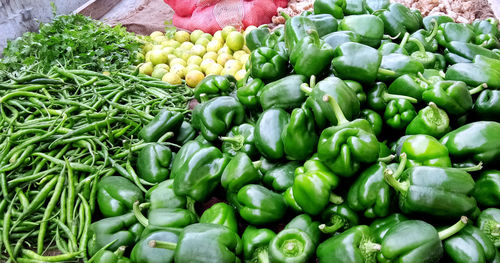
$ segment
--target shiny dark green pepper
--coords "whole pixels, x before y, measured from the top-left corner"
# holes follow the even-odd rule
[[[280,55],[277,51],[271,48],[267,47],[261,47],[251,52],[250,60],[250,75],[254,78],[258,78],[263,80],[270,81],[276,80],[284,76],[287,72],[287,60]]]
[[[255,145],[259,151],[265,158],[275,160],[284,157],[284,148],[283,143],[281,139],[281,135],[284,129],[289,121],[289,114],[281,109],[269,109],[261,114],[255,128]]]
[[[422,17],[419,11],[415,10],[411,10],[407,7],[399,3],[391,3],[385,10],[381,10],[377,14],[378,17],[381,18],[384,23],[384,28],[385,34],[388,34],[393,37],[399,36],[401,39],[406,32],[411,33],[417,31],[421,27],[422,21]]]
[[[386,84],[382,82],[377,82],[372,89],[367,92],[367,103],[370,109],[379,112],[383,112],[387,108],[388,104],[391,100],[405,99],[412,103],[416,103],[418,101],[414,98],[409,96],[394,94],[389,93]]]
[[[138,135],[142,139],[147,142],[155,142],[162,137],[165,133],[178,129],[181,125],[184,118],[182,114],[178,112],[169,111],[169,110],[162,109],[149,123],[142,128]]]
[[[130,259],[127,258],[123,255],[125,251],[125,246],[120,246],[116,251],[112,252],[108,250],[101,250],[94,255],[93,257],[94,261],[92,262],[101,263],[129,263]]]
[[[321,38],[335,50],[336,48],[342,44],[349,42],[355,42],[360,43],[361,41],[361,36],[358,34],[351,31],[337,31],[326,35]]]
[[[311,30],[305,37],[299,40],[291,51],[290,56],[290,63],[297,74],[305,75],[307,77],[320,74],[323,70],[329,66],[334,52],[330,45],[323,40],[319,38],[320,36],[316,30]]]
[[[180,196],[176,195],[173,189],[173,185],[174,179],[170,179],[162,182],[150,188],[146,194],[146,199],[149,200],[150,205],[150,209],[167,208],[184,208],[186,205],[186,199],[184,196]]]
[[[306,97],[305,93],[301,90],[300,86],[307,81],[306,76],[302,75],[290,75],[283,78],[270,83],[264,86],[261,90],[259,94],[259,101],[263,109],[266,110],[270,108],[274,108],[291,109],[299,106],[305,101]]]
[[[477,219],[476,224],[490,239],[497,248],[500,248],[500,209],[496,208],[487,208],[480,213]]]
[[[406,128],[417,115],[414,107],[410,101],[406,99],[399,99],[395,100],[392,100],[388,103],[384,113],[384,119],[386,124],[390,127],[394,129],[401,130]]]
[[[211,207],[204,211],[199,220],[199,223],[216,224],[224,226],[236,233],[238,232],[238,228],[237,221],[235,213],[234,208],[225,203],[220,202],[211,206]]]
[[[375,241],[380,243],[389,229],[400,222],[408,220],[408,218],[402,214],[398,213],[395,213],[383,218],[376,219],[371,223],[370,228],[373,234]]]
[[[304,107],[293,109],[290,120],[286,126],[285,126],[281,136],[285,154],[288,159],[293,160],[304,160],[313,154],[316,148],[319,137],[316,131],[313,113],[308,109]]]
[[[222,174],[221,179],[221,184],[227,191],[232,192],[236,192],[244,186],[248,184],[255,183],[259,183],[261,176],[259,172],[254,165],[251,160],[246,153],[240,152],[235,155],[227,165]]]
[[[356,212],[350,208],[347,204],[331,204],[322,212],[321,217],[323,224],[319,225],[318,227],[321,232],[328,234],[332,234],[340,230],[346,230],[359,224],[359,218]]]
[[[449,117],[445,111],[437,107],[436,103],[430,102],[428,106],[424,108],[419,111],[417,116],[410,122],[406,128],[406,135],[415,134],[426,134],[438,138],[442,137],[446,133],[451,130]]]
[[[338,19],[342,19],[344,16],[344,10],[346,7],[346,0],[316,0],[318,1],[314,1],[313,7],[314,11],[314,14],[329,14]]]
[[[258,28],[251,31],[245,36],[245,43],[248,48],[252,51],[263,46],[266,46],[267,39],[270,37],[270,32],[268,26],[269,25],[262,25],[258,27]]]
[[[249,223],[254,225],[258,225],[276,222],[282,218],[286,211],[286,205],[282,196],[262,186],[254,184],[249,184],[240,189],[237,195],[237,206],[240,216]]]
[[[473,195],[474,197],[480,205],[490,207],[496,207],[500,206],[500,171],[496,170],[485,170],[487,171],[482,171],[479,177],[476,181]]]
[[[176,144],[182,145],[195,138],[197,134],[190,122],[186,121],[183,121],[181,125],[174,133],[175,136],[173,140]]]
[[[289,229],[285,229],[280,232],[273,238],[269,244],[269,262],[284,263],[294,263],[307,262],[313,256],[314,252],[314,243],[306,232],[296,228]]]
[[[265,185],[270,187],[277,192],[283,192],[287,189],[293,185],[294,179],[295,170],[300,166],[298,162],[292,161],[284,164],[280,164],[264,173],[262,181]]]
[[[357,81],[363,83],[369,84],[374,82],[377,76],[382,59],[381,54],[375,49],[369,46],[353,42],[348,42],[340,45],[334,50],[334,57],[332,61],[332,67],[336,76],[340,77],[342,79],[348,79]]]
[[[320,223],[318,221],[314,221],[309,215],[305,214],[302,214],[295,217],[291,220],[289,222],[285,227],[284,229],[298,229],[304,231],[311,239],[311,240],[314,244],[314,246],[317,246],[320,240],[321,234],[321,232],[319,228]]]
[[[172,158],[172,152],[169,147],[162,145],[158,143],[154,143],[147,146],[142,149],[139,153],[137,160],[137,168],[138,176],[143,179],[151,183],[158,183],[166,180],[169,176],[170,171],[169,170]]]
[[[317,30],[315,24],[308,18],[304,16],[297,16],[291,17],[283,12],[280,13],[286,19],[285,26],[284,39],[285,45],[288,50],[293,50],[298,42],[302,39],[307,36],[310,30]]]
[[[420,166],[428,166],[451,167],[451,162],[447,148],[434,137],[427,135],[408,135],[400,138],[397,143],[397,154],[405,153],[407,156],[407,167]]]
[[[345,80],[344,82],[349,88],[353,90],[360,104],[361,105],[362,105],[366,102],[367,98],[367,97],[362,85],[359,82],[351,80]]]
[[[338,25],[337,19],[330,14],[315,14],[313,15],[308,15],[307,18],[309,18],[314,24],[317,30],[318,34],[320,38],[330,33],[337,31]]]
[[[131,261],[138,263],[152,263],[173,262],[174,258],[174,251],[160,248],[154,248],[149,245],[150,240],[154,240],[177,243],[178,239],[181,229],[175,229],[174,228],[167,230],[161,230],[150,233],[146,235],[142,235],[141,240],[138,241],[133,248],[131,254]]]
[[[472,109],[472,98],[467,86],[464,82],[460,81],[438,81],[430,86],[430,88],[422,92],[422,97],[423,101],[436,103],[435,104],[439,107],[445,110],[448,114],[456,116],[460,116],[466,113]]]
[[[257,96],[259,92],[265,85],[265,83],[261,80],[257,78],[255,78],[250,81],[243,86],[239,88],[238,89],[236,93],[238,99],[241,104],[250,109],[255,109],[258,107],[259,103],[259,97]]]
[[[482,120],[500,120],[500,90],[490,90],[488,89],[481,92],[477,98],[474,104],[473,109],[474,113]]]
[[[244,259],[252,261],[253,260],[257,260],[262,257],[266,259],[268,258],[268,248],[269,242],[277,235],[273,231],[269,229],[263,228],[258,229],[251,225],[248,225],[241,237],[243,245],[243,249]]]
[[[346,16],[339,24],[339,30],[351,31],[361,36],[360,37],[361,43],[373,47],[379,46],[384,33],[384,22],[378,17],[374,15],[364,14],[363,15],[359,14],[360,15],[354,15]]]
[[[469,224],[461,230],[461,231],[444,241],[444,249],[446,257],[457,263],[476,262],[491,262],[494,258],[497,252],[495,247],[490,239],[478,228]]]
[[[231,82],[231,81],[228,77],[216,75],[209,75],[199,82],[196,86],[194,90],[194,96],[200,103],[204,99],[210,99],[218,96],[227,95],[235,88],[235,83]],[[201,97],[205,97],[202,99]]]
[[[369,109],[365,109],[361,111],[361,118],[366,119],[370,124],[372,130],[375,135],[378,136],[380,135],[382,131],[383,121],[381,115],[374,111]]]
[[[101,179],[97,186],[97,203],[102,214],[106,217],[113,217],[123,215],[132,211],[133,205],[136,201],[142,202],[144,199],[144,194],[136,185],[124,177],[118,176],[109,176]]]
[[[382,56],[380,68],[384,70],[379,70],[377,74],[377,80],[382,81],[390,81],[395,79],[401,76],[406,74],[410,74],[415,75],[424,71],[424,67],[422,63],[408,55],[393,53],[383,56]]]
[[[255,139],[254,135],[255,129],[254,125],[247,123],[245,123],[238,126],[234,126],[224,137],[218,137],[222,142],[221,150],[225,153],[234,156],[240,152],[246,153],[250,158],[257,158],[259,154],[255,145]]]
[[[467,43],[471,42],[475,36],[472,26],[464,23],[459,23],[450,22],[446,23],[441,23],[438,28],[438,32],[437,33],[436,38],[439,44],[444,47],[447,47],[448,43],[452,41],[457,41]]]

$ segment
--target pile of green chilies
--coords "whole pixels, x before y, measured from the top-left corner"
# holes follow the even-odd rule
[[[138,178],[129,160],[129,155],[147,145],[136,136],[144,123],[148,123],[162,108],[189,113],[187,105],[192,96],[192,90],[184,85],[174,86],[147,76],[122,73],[104,74],[94,71],[54,68],[46,74],[32,73],[17,77],[6,72],[6,78],[0,84],[0,187],[1,191],[0,214],[0,262],[5,260],[21,262],[56,261],[75,261],[86,257],[86,246],[89,236],[87,232],[96,206],[97,181],[103,176],[117,174],[127,177],[145,191],[142,185],[148,183]],[[41,255],[51,250],[59,250],[62,254],[48,258]],[[172,147],[176,144],[164,142]],[[36,251],[28,250],[36,247]]]

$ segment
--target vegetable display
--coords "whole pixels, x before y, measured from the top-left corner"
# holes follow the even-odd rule
[[[10,43],[0,64],[0,262],[93,262],[97,263],[228,262],[498,262],[500,258],[500,93],[500,49],[498,20],[480,20],[461,25],[445,16],[423,18],[419,11],[384,0],[316,0],[311,11],[286,19],[285,25],[271,30],[266,26],[252,27],[243,32],[229,26],[212,36],[197,30],[190,33],[168,27],[165,33],[155,32],[148,37],[138,37],[80,16],[58,16],[53,23]],[[94,48],[96,59],[88,61],[88,53],[72,59],[71,54],[32,48],[36,45],[59,43],[52,50],[60,50],[64,45],[89,51],[80,38],[87,31],[97,44],[109,44],[109,49]],[[90,31],[110,35],[110,44]],[[145,54],[145,63],[135,61]]]

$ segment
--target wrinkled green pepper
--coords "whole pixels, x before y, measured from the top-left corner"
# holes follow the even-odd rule
[[[218,137],[222,142],[221,150],[225,153],[234,156],[240,152],[246,153],[250,158],[258,158],[258,153],[257,149],[255,145],[255,135],[254,137],[255,128],[253,124],[245,123],[238,126],[234,126],[224,137]]]
[[[342,44],[349,42],[355,42],[360,43],[361,41],[361,36],[358,34],[351,31],[337,31],[326,35],[321,38],[335,50],[336,48]]]
[[[329,14],[338,19],[342,19],[344,16],[344,11],[346,7],[346,0],[318,0],[314,2],[313,6],[314,14]]]
[[[277,51],[271,48],[267,47],[261,47],[251,52],[250,57],[250,74],[253,78],[257,78],[268,81],[272,81],[278,79],[282,77],[286,74],[287,70],[287,60],[280,55]]]
[[[435,103],[437,106],[445,110],[448,114],[456,116],[460,116],[466,113],[472,109],[472,98],[467,86],[464,82],[460,81],[439,81],[430,86],[430,88],[422,92],[422,100],[430,103],[431,102]]]
[[[241,104],[250,109],[255,109],[258,107],[259,103],[259,99],[258,94],[260,91],[265,85],[265,83],[261,80],[257,78],[255,78],[250,81],[243,86],[239,88],[238,89],[236,93],[238,99]]]
[[[281,164],[271,169],[264,174],[262,178],[262,182],[266,185],[270,187],[277,192],[283,192],[293,185],[294,179],[295,170],[300,166],[298,162],[292,161],[284,164]]]
[[[229,94],[235,87],[236,83],[232,82],[228,77],[216,75],[209,75],[199,82],[196,86],[194,90],[194,95],[196,99],[200,102],[219,96],[225,96]],[[201,97],[205,97],[202,99]]]
[[[434,102],[430,102],[428,106],[424,108],[419,111],[417,116],[409,123],[406,129],[406,135],[419,134],[424,134],[432,136],[436,138],[440,138],[446,133],[451,130],[449,123],[450,121],[448,116],[446,112],[438,107]]]
[[[488,236],[495,246],[495,247],[500,248],[500,209],[496,208],[487,208],[480,213],[477,219],[476,224],[480,229],[484,233]]]
[[[418,10],[411,10],[407,7],[399,3],[391,3],[386,10],[380,10],[377,14],[378,17],[381,18],[384,23],[384,28],[385,34],[388,34],[393,37],[399,36],[401,39],[406,32],[411,33],[417,31],[421,27],[422,21],[422,16]]]
[[[284,40],[286,48],[289,50],[293,50],[298,42],[302,39],[307,36],[310,30],[317,30],[315,25],[308,17],[304,16],[297,16],[291,17],[282,11],[280,14],[286,19],[285,25]]]
[[[302,214],[295,217],[291,220],[289,222],[285,227],[284,229],[298,229],[304,231],[311,239],[311,240],[314,244],[314,246],[317,246],[320,240],[321,234],[321,232],[319,228],[320,223],[318,221],[314,221],[309,215],[305,214]]]
[[[417,115],[415,109],[410,100],[404,99],[398,99],[396,100],[391,100],[387,105],[384,112],[384,119],[386,124],[390,127],[394,129],[401,130],[406,128],[412,121]]]
[[[142,202],[144,198],[143,192],[133,183],[124,177],[118,176],[109,176],[103,178],[98,182],[97,189],[97,203],[102,214],[106,217],[113,217],[123,215],[132,211],[133,205],[136,201]]]
[[[446,257],[457,263],[476,262],[491,262],[494,258],[497,252],[495,247],[490,239],[478,228],[469,224],[461,230],[461,231],[444,241],[444,249]]]
[[[383,218],[376,219],[370,224],[370,228],[374,237],[376,242],[380,243],[389,229],[400,222],[408,220],[408,218],[402,214],[398,213],[395,213]]]
[[[343,79],[349,79],[368,84],[373,83],[377,77],[382,58],[381,54],[375,49],[369,46],[353,42],[349,42],[339,45],[334,52],[334,57],[332,61],[332,67],[335,75]]]
[[[169,147],[156,143],[155,144],[151,144],[143,148],[139,153],[137,160],[137,168],[138,176],[143,179],[151,183],[157,183],[161,182],[165,180],[169,177],[169,167],[171,163],[172,157],[172,152]]]
[[[434,137],[427,135],[409,135],[401,138],[398,142],[398,154],[405,153],[407,156],[408,161],[406,165],[407,167],[420,166],[430,166],[447,167],[451,167],[451,162],[447,148],[436,139]]]
[[[367,92],[367,103],[370,109],[379,112],[383,112],[387,108],[388,104],[391,100],[405,99],[412,103],[416,103],[418,101],[415,98],[408,96],[393,94],[389,93],[386,84],[382,82],[377,82],[372,89]]]
[[[269,244],[269,262],[284,263],[296,263],[307,262],[313,256],[314,252],[314,243],[306,232],[296,228],[289,229],[285,229],[280,232],[273,238]]]
[[[370,124],[372,130],[375,135],[378,136],[380,135],[382,131],[383,121],[381,115],[374,111],[369,109],[365,109],[361,111],[361,118],[366,119]]]
[[[258,262],[260,258],[268,259],[268,249],[270,241],[277,235],[273,231],[269,229],[263,228],[258,229],[251,225],[248,225],[241,237],[243,245],[243,251],[244,259],[253,262],[253,261]]]
[[[270,32],[268,26],[269,25],[262,25],[258,27],[258,28],[251,31],[245,36],[245,43],[251,52],[252,51],[263,46],[266,46],[267,41],[270,36]]]
[[[340,230],[346,230],[359,224],[359,218],[356,212],[350,208],[347,204],[343,204],[331,204],[322,212],[321,217],[323,224],[319,225],[318,227],[321,232],[328,234],[332,234]]]
[[[374,15],[364,14],[363,15],[359,14],[360,15],[352,15],[344,17],[342,21],[339,24],[339,30],[350,31],[354,32],[360,36],[361,43],[373,47],[378,47],[383,36],[384,32],[384,22],[378,17]]]

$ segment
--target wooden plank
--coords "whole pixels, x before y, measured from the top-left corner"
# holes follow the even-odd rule
[[[90,0],[73,12],[76,13],[88,16],[94,19],[99,19],[112,9],[114,6],[120,2],[120,0]]]

